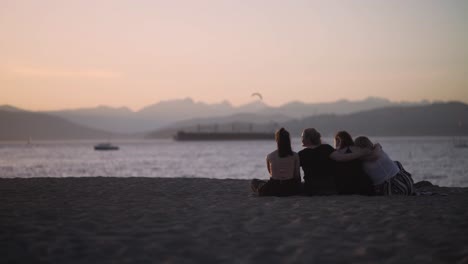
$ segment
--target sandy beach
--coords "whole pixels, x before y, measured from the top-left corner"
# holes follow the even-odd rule
[[[272,197],[257,197],[251,193],[248,180],[224,180],[169,178],[98,178],[56,178],[0,179],[0,241],[1,263],[214,263],[218,262],[241,263],[468,263],[468,188],[422,187],[418,191],[432,191],[440,194],[408,197],[384,197],[342,196],[314,197],[298,196],[282,198]]]

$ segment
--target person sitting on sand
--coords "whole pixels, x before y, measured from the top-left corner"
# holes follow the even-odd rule
[[[322,144],[321,135],[316,129],[312,128],[303,129],[302,136],[302,142],[304,149],[299,151],[300,165],[302,167],[304,174],[304,190],[307,195],[329,195],[336,194],[337,192],[335,184],[335,161],[329,157],[334,150],[334,148],[328,144]]]
[[[335,136],[335,151],[331,153],[330,158],[337,161],[336,166],[336,175],[335,179],[337,190],[339,194],[351,194],[374,195],[375,193],[370,177],[365,173],[362,166],[362,161],[358,159],[373,152],[367,149],[363,149],[355,146],[354,142],[350,134],[345,131],[339,131]]]
[[[267,155],[266,159],[268,171],[270,175],[270,179],[267,181],[253,179],[251,183],[251,187],[254,192],[261,196],[287,196],[297,194],[300,192],[301,182],[299,167],[299,158],[298,154],[292,151],[289,131],[282,128],[275,133],[275,137],[277,144],[277,150],[274,151]]]
[[[378,195],[390,195],[394,194],[407,195],[412,195],[414,191],[413,181],[411,177],[411,174],[404,170],[404,169],[400,162],[391,160],[388,155],[384,152],[380,144],[373,144],[370,139],[364,136],[360,136],[355,139],[355,145],[361,149],[373,151],[371,155],[366,155],[361,158],[363,161],[362,165],[364,170],[370,177]]]

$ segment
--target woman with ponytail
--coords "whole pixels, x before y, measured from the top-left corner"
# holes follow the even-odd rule
[[[298,154],[292,150],[289,132],[283,128],[281,128],[275,133],[275,137],[277,145],[277,149],[266,156],[267,169],[270,175],[270,180],[266,181],[256,179],[252,180],[251,187],[254,192],[261,196],[287,196],[297,194],[300,192],[301,186],[301,181],[299,167],[300,163]]]

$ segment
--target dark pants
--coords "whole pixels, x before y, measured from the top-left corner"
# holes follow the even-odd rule
[[[338,194],[334,183],[332,182],[331,181],[332,185],[330,184],[321,184],[317,182],[304,181],[304,193],[311,196],[318,195],[334,195]]]
[[[289,196],[299,194],[301,191],[301,182],[299,177],[298,179],[282,180],[277,180],[271,179],[267,181],[255,179],[252,180],[251,185],[252,190],[260,196]]]

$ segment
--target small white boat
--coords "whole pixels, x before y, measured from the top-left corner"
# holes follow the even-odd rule
[[[101,143],[94,146],[95,151],[96,150],[119,150],[119,147],[111,144],[112,143]]]

